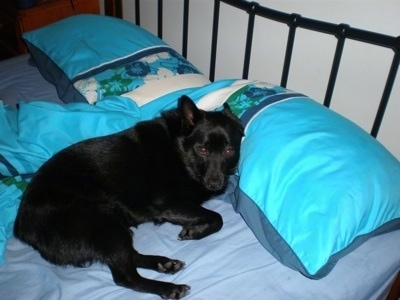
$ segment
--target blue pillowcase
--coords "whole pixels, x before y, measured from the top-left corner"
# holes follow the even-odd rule
[[[327,275],[339,259],[374,235],[400,228],[400,163],[389,151],[363,130],[345,118],[307,97],[296,97],[270,105],[254,112],[253,116],[247,124],[243,141],[239,169],[239,184],[233,206],[240,212],[259,240],[279,261],[311,278],[318,279]]]
[[[171,48],[160,39],[149,32],[135,25],[120,19],[98,15],[75,15],[36,30],[24,33],[22,37],[25,41],[30,53],[42,75],[50,82],[56,86],[59,97],[65,102],[87,102],[86,98],[75,89],[73,83],[81,79],[85,79],[93,75],[114,67],[138,60],[149,55],[162,52]]]

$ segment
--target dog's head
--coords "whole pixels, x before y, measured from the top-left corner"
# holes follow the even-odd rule
[[[227,184],[228,176],[234,173],[238,164],[240,153],[240,146],[244,131],[240,121],[232,112],[228,104],[225,103],[223,111],[208,112],[198,109],[190,98],[184,96],[180,99],[179,108],[182,118],[182,135],[179,141],[179,148],[181,149],[184,163],[191,176],[202,184],[206,190],[215,193],[223,192]]]

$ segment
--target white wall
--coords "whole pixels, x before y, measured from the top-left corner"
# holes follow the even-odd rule
[[[393,51],[388,49],[381,50],[374,46],[368,46],[359,53],[360,44],[353,41],[347,41],[338,80],[334,94],[332,108],[354,121],[366,130],[370,131],[378,103],[373,99],[379,99],[382,94],[387,71],[393,56]],[[320,19],[334,23],[346,23],[352,26],[395,36],[400,35],[400,0],[257,0],[260,4],[289,13],[296,12],[305,17]],[[296,50],[293,55],[294,63],[291,68],[288,83],[288,88],[304,93],[319,101],[323,101],[336,40],[332,37],[299,30],[296,39]],[[256,23],[254,45],[249,77],[275,83],[280,82],[287,31],[287,26],[257,18]],[[240,13],[223,3],[221,7],[222,19],[220,25],[220,36],[224,41],[218,48],[216,78],[241,77],[247,19],[247,13]],[[205,73],[209,73],[210,42],[211,38],[211,19],[213,8],[213,0],[192,0],[190,6],[190,26],[188,58]],[[390,100],[387,115],[377,138],[400,159],[400,74],[399,74]],[[164,40],[180,51],[183,6],[181,0],[165,0],[169,3],[164,12]],[[141,3],[142,26],[156,33],[156,0],[146,0]],[[133,0],[124,0],[124,18],[134,22],[134,13]]]

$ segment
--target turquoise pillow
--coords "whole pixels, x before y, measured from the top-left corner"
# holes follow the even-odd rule
[[[400,163],[386,148],[355,124],[324,106],[306,97],[295,97],[252,111],[250,117],[245,114],[241,117],[248,120],[242,145],[239,167],[239,183],[234,205],[237,211],[241,213],[259,240],[279,261],[311,278],[318,279],[327,275],[339,259],[360,245],[372,236],[400,228]]]
[[[134,63],[140,59],[153,54],[171,51],[170,47],[160,39],[149,32],[135,25],[121,19],[99,15],[75,15],[30,32],[26,32],[22,36],[27,46],[29,51],[42,75],[50,82],[56,86],[59,97],[65,102],[85,102],[88,100],[72,85],[76,81],[89,78],[93,75],[130,62]]]

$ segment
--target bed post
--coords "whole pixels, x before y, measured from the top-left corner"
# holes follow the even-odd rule
[[[189,17],[189,0],[184,0],[183,17],[183,27],[182,46],[182,53],[183,57],[187,58],[188,38]]]
[[[294,42],[299,19],[301,18],[301,15],[297,14],[293,14],[292,13],[290,22],[286,24],[289,26],[289,31],[285,55],[284,64],[282,72],[281,82],[281,86],[286,88],[287,86],[288,77],[290,68],[292,55],[294,46]]]
[[[140,26],[140,0],[135,0],[135,24],[139,26]]]
[[[397,37],[392,49],[396,52],[395,53],[391,66],[385,86],[381,100],[379,106],[372,129],[370,134],[374,137],[377,137],[378,132],[384,116],[385,112],[397,74],[400,62],[400,36]]]
[[[209,75],[209,79],[212,83],[214,81],[215,77],[216,56],[217,52],[218,31],[219,22],[220,2],[220,0],[215,0],[214,3],[213,23],[212,28],[212,36],[211,51],[210,66]]]
[[[163,33],[163,0],[158,0],[157,21],[158,30],[157,30],[159,39],[162,39]]]
[[[339,24],[337,27],[337,34],[335,35],[338,40],[337,43],[333,61],[326,92],[324,102],[325,107],[329,107],[331,102],[336,81],[343,52],[345,42],[348,28],[350,28],[350,26],[346,24]]]
[[[400,299],[400,272],[399,272],[396,277],[394,281],[387,297],[386,300],[396,300]]]
[[[248,79],[250,60],[252,45],[253,36],[255,19],[256,12],[259,5],[258,3],[254,2],[252,2],[251,8],[247,11],[249,15],[246,40],[245,48],[245,52],[242,77],[244,79]]]
[[[124,17],[123,16],[123,7],[122,0],[104,0],[104,3],[105,15],[112,16],[120,18]]]

